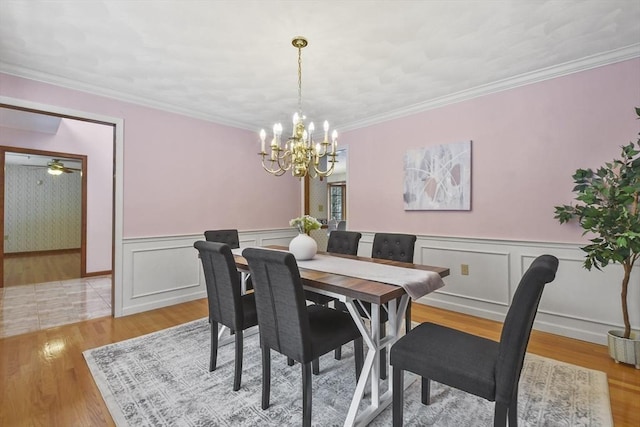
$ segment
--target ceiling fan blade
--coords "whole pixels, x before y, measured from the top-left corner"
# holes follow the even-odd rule
[[[22,164],[19,166],[34,168],[48,168],[48,166],[42,165],[36,165],[30,164],[32,165],[26,164]]]

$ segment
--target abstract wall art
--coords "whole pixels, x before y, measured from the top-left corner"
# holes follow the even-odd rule
[[[457,142],[407,151],[404,160],[404,190],[403,194],[405,210],[471,210],[471,141]]]

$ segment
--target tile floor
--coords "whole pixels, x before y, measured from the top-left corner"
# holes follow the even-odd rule
[[[26,285],[11,286],[0,288],[0,338],[11,336],[99,317],[111,316],[111,276],[95,277]]]

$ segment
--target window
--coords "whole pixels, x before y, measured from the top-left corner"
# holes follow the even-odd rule
[[[339,221],[346,220],[346,182],[328,183],[329,213],[329,220],[334,219]]]

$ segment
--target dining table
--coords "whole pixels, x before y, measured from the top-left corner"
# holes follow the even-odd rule
[[[305,289],[331,297],[344,303],[363,337],[367,350],[361,374],[357,383],[345,421],[343,426],[359,426],[368,424],[387,407],[391,404],[393,393],[392,381],[380,379],[380,350],[384,348],[390,349],[401,335],[404,315],[410,298],[416,299],[444,286],[442,279],[450,274],[448,268],[357,256],[318,252],[311,260],[297,261],[303,285]],[[249,269],[246,259],[241,255],[242,249],[234,249],[233,253],[237,269],[248,275]],[[381,338],[380,333],[381,329],[380,318],[382,310],[386,310],[388,319],[385,336]],[[287,251],[285,246],[267,246],[263,248]],[[368,387],[370,393],[364,394]]]

